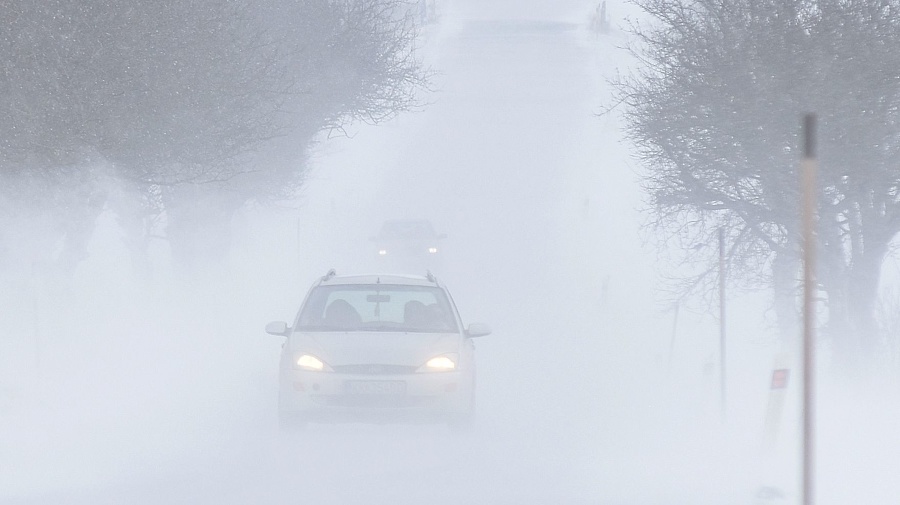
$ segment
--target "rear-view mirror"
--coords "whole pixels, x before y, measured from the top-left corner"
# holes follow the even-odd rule
[[[287,336],[289,332],[289,329],[286,322],[280,321],[275,321],[267,324],[265,329],[267,333],[274,335],[283,336]]]
[[[468,337],[479,337],[489,335],[492,331],[490,327],[486,324],[482,323],[473,323],[468,326],[466,333]]]

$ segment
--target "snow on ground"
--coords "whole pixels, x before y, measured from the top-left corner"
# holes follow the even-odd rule
[[[708,314],[682,311],[677,320],[659,296],[656,255],[642,244],[639,185],[616,116],[596,116],[609,97],[605,78],[630,63],[618,49],[623,33],[598,38],[584,29],[593,4],[581,2],[454,2],[444,4],[440,24],[425,31],[425,57],[439,73],[429,107],[378,127],[357,126],[349,138],[323,138],[312,154],[313,171],[303,197],[281,210],[251,208],[238,216],[230,271],[186,291],[169,282],[160,245],[156,282],[144,290],[127,283],[127,261],[112,216],[104,216],[89,258],[68,293],[47,285],[6,298],[0,374],[0,503],[373,503],[493,503],[716,504],[750,503],[757,487],[770,481],[791,491],[796,479],[793,389],[778,431],[778,459],[761,457],[773,344],[762,294],[730,299],[726,423],[718,400],[718,322]],[[447,237],[444,262],[437,271],[451,289],[467,322],[485,321],[495,333],[478,341],[480,417],[472,433],[453,437],[441,426],[315,426],[303,433],[283,435],[275,427],[276,366],[281,340],[262,332],[266,321],[290,319],[310,283],[332,266],[345,274],[380,268],[368,239],[385,218],[428,217]],[[871,384],[864,391],[827,379],[823,383],[820,503],[890,503],[900,492],[892,477],[900,466],[892,422],[899,410],[882,399],[897,396],[896,387]],[[628,9],[610,2],[612,13]]]

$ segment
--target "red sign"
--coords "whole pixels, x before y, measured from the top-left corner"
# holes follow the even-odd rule
[[[789,369],[777,369],[773,371],[771,383],[771,389],[783,389],[787,387],[789,375]]]

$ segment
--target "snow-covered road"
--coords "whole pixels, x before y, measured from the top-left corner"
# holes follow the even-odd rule
[[[671,357],[671,316],[654,300],[654,255],[641,246],[638,186],[616,117],[595,115],[610,98],[604,78],[628,64],[618,32],[600,38],[585,29],[592,5],[574,1],[540,9],[533,17],[507,3],[457,2],[447,3],[439,24],[425,30],[423,56],[437,72],[428,107],[379,127],[354,127],[351,138],[324,139],[312,155],[313,173],[296,210],[249,209],[238,218],[231,276],[191,293],[151,301],[172,309],[167,317],[151,318],[122,311],[114,299],[132,294],[100,274],[81,277],[85,287],[107,290],[107,305],[80,304],[40,325],[52,343],[44,345],[42,363],[0,427],[8,438],[0,440],[0,503],[7,504],[434,504],[745,504],[759,480],[754,463],[761,436],[765,388],[734,385],[729,427],[720,426],[715,382],[701,367],[715,339],[715,326],[698,324]],[[291,318],[310,282],[333,266],[342,274],[378,269],[369,239],[383,220],[397,217],[428,218],[448,237],[439,274],[452,291],[467,322],[488,322],[495,333],[478,341],[478,420],[471,434],[452,435],[442,426],[314,425],[304,432],[286,435],[277,430],[275,413],[276,369],[281,340],[261,331],[268,320]],[[117,255],[99,246],[90,260],[98,272]],[[745,339],[734,352],[759,352],[760,342]],[[734,372],[752,375],[760,370],[752,365]],[[114,232],[95,240],[115,242]]]
[[[665,438],[654,421],[657,349],[666,339],[655,335],[650,283],[653,265],[638,246],[637,191],[614,120],[595,116],[605,95],[602,73],[612,68],[614,43],[587,34],[581,16],[532,20],[479,17],[472,8],[445,12],[441,24],[426,32],[424,55],[438,73],[429,107],[376,128],[358,128],[353,138],[324,141],[314,154],[312,176],[298,212],[248,211],[239,223],[232,277],[210,293],[204,310],[186,298],[181,316],[141,322],[124,315],[91,339],[91,319],[64,327],[78,344],[51,345],[44,359],[55,371],[38,373],[37,402],[18,422],[24,442],[10,442],[4,501],[15,503],[424,503],[657,503],[684,479],[660,474],[679,458],[659,445]],[[490,322],[496,332],[479,342],[479,420],[473,432],[458,438],[439,426],[314,426],[306,432],[285,438],[274,426],[275,370],[280,341],[261,332],[266,319],[289,318],[310,281],[332,266],[346,272],[376,269],[367,239],[383,218],[426,217],[448,235],[440,274],[454,292],[466,320]],[[88,375],[64,357],[89,355],[96,346]],[[95,310],[109,318],[115,306]]]

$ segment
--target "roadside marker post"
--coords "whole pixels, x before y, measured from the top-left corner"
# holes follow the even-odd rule
[[[815,270],[817,239],[815,228],[817,219],[815,141],[815,114],[808,114],[803,117],[802,134],[804,155],[800,165],[801,223],[802,228],[801,247],[803,300],[802,311],[802,336],[798,367],[800,374],[799,387],[800,407],[801,469],[799,495],[801,505],[814,505],[815,417],[815,309],[817,286]],[[780,459],[777,441],[788,392],[792,390],[792,361],[789,353],[783,351],[776,356],[769,385],[769,400],[766,413],[763,449],[765,470],[779,467],[776,460]],[[787,498],[781,486],[764,485],[757,491],[757,499],[765,503]],[[767,475],[766,480],[782,481],[786,472],[778,471],[773,477]]]
[[[725,277],[726,273],[724,228],[719,228],[718,233],[718,251],[719,255],[718,259],[719,303],[719,317],[720,329],[719,333],[720,367],[720,408],[721,422],[725,424],[727,415],[726,374],[726,324]]]
[[[791,365],[789,355],[785,353],[780,353],[775,358],[769,385],[769,397],[765,421],[763,451],[767,456],[772,454],[775,450],[778,438],[786,400],[791,378]]]
[[[815,447],[814,426],[815,412],[814,408],[815,336],[815,303],[816,281],[815,269],[817,240],[815,231],[816,217],[816,173],[815,148],[815,127],[816,119],[814,114],[807,114],[804,118],[803,130],[804,146],[804,156],[801,166],[802,185],[801,192],[802,197],[803,255],[803,369],[802,434],[802,505],[814,505],[814,465]]]
[[[789,498],[798,494],[797,484],[792,480],[795,474],[791,465],[796,460],[788,449],[788,443],[795,440],[791,433],[785,433],[786,428],[796,425],[791,422],[785,422],[785,417],[792,421],[794,411],[797,388],[793,372],[796,366],[791,353],[783,349],[775,353],[771,373],[768,377],[768,395],[758,471],[761,486],[757,489],[754,503],[761,505],[780,505],[794,502]]]

